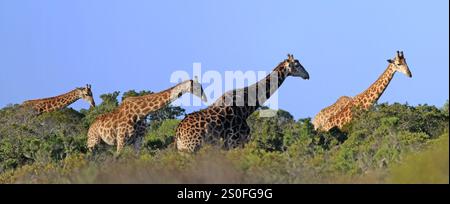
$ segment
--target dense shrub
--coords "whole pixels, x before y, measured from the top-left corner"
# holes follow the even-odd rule
[[[34,112],[17,106],[11,106],[0,110],[0,119],[2,124],[0,127],[0,172],[8,169],[35,162],[46,162],[60,160],[71,154],[86,151],[84,146],[85,140],[86,130],[82,122],[83,115],[72,109],[65,109],[50,113],[46,113],[36,116]]]
[[[412,152],[406,155],[406,156],[401,162],[397,163],[390,168],[391,173],[388,178],[388,182],[393,183],[449,183],[449,134],[444,134],[438,139],[433,141],[424,151],[416,152]]]
[[[118,92],[102,95],[103,102],[93,109],[77,111],[70,108],[37,116],[33,112],[16,105],[10,105],[0,110],[0,182],[5,183],[217,183],[329,183],[448,183],[448,127],[449,123],[448,100],[442,108],[426,105],[411,106],[407,104],[380,104],[373,107],[370,111],[362,112],[346,128],[345,133],[335,129],[327,133],[315,132],[310,118],[295,120],[288,112],[281,110],[277,111],[274,117],[260,117],[260,112],[255,112],[247,121],[252,130],[251,140],[245,147],[228,151],[208,145],[195,154],[179,154],[173,147],[175,130],[185,110],[170,106],[149,118],[151,122],[143,142],[142,151],[136,154],[131,147],[126,147],[119,157],[114,156],[115,148],[107,146],[98,154],[86,153],[86,133],[90,123],[99,115],[114,110],[118,105]],[[122,99],[131,96],[150,94],[149,90],[137,92],[132,90],[124,93]]]
[[[169,120],[162,121],[161,124],[155,125],[151,125],[150,129],[147,133],[144,139],[144,144],[143,142],[144,147],[151,151],[156,150],[162,149],[166,148],[174,142],[175,130],[180,121],[175,119],[167,119]]]

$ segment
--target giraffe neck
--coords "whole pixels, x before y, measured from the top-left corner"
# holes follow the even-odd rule
[[[66,107],[73,103],[79,99],[80,99],[77,88],[67,93],[57,96],[48,98],[40,99],[25,101],[24,103],[25,105],[29,104],[31,105],[40,112],[49,112],[61,109]]]
[[[258,108],[262,106],[278,89],[282,84],[287,77],[287,75],[282,69],[281,63],[280,65],[275,68],[272,72],[263,79],[257,82],[257,83],[253,85],[251,85],[256,87],[257,92],[257,100],[256,107]],[[262,89],[261,91],[259,90]]]
[[[256,83],[250,86],[244,88],[231,91],[226,93],[217,100],[213,105],[216,106],[231,106],[235,109],[239,109],[239,111],[243,117],[247,117],[257,110],[260,107],[272,96],[281,85],[284,81],[288,75],[283,71],[283,63],[280,63],[273,71],[264,78]]]
[[[54,110],[55,110],[64,108],[70,105],[76,101],[80,99],[77,88],[65,94],[55,97],[51,103],[52,105],[53,103],[53,108],[50,108]]]
[[[367,109],[375,103],[381,96],[389,84],[393,77],[395,73],[395,70],[391,67],[394,66],[390,63],[386,69],[376,81],[367,89],[363,92],[356,96],[354,100],[354,104],[357,106],[364,107],[362,108]]]
[[[189,86],[188,82],[183,82],[177,85],[166,90],[160,92],[137,97],[133,97],[133,99],[125,101],[125,104],[129,104],[129,108],[131,108],[134,115],[138,120],[144,118],[152,112],[160,109],[164,107],[168,104],[181,97],[185,93],[189,92]]]

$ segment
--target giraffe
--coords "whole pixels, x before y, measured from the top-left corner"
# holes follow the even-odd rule
[[[288,76],[299,77],[305,79],[309,79],[309,75],[297,59],[294,59],[293,55],[288,54],[288,59],[283,61],[268,75],[265,78],[250,86],[239,89],[229,91],[220,97],[211,105],[205,109],[189,114],[181,121],[176,130],[176,134],[175,143],[178,150],[184,152],[195,152],[201,147],[203,143],[217,144],[218,141],[223,140],[223,148],[228,149],[238,147],[242,147],[250,138],[250,129],[245,120],[262,105],[275,92]]]
[[[141,141],[146,129],[146,118],[149,114],[162,108],[173,101],[177,99],[186,93],[191,93],[196,96],[201,98],[205,103],[207,99],[203,92],[203,89],[196,77],[195,80],[186,80],[166,90],[156,93],[148,94],[143,96],[129,97],[124,100],[114,111],[98,116],[91,125],[88,131],[87,147],[91,151],[102,140],[109,145],[117,145],[116,152],[120,153],[125,144],[134,144],[135,150],[139,150]]]
[[[346,96],[341,97],[332,105],[320,111],[315,117],[312,123],[313,123],[315,129],[321,131],[328,131],[335,127],[340,129],[351,121],[354,115],[356,109],[363,110],[368,110],[381,96],[393,78],[395,73],[399,72],[404,74],[411,79],[412,75],[402,51],[398,51],[394,59],[388,59],[388,65],[386,69],[376,81],[367,89],[353,98]]]
[[[91,85],[87,84],[86,87],[77,88],[67,93],[58,96],[40,99],[30,100],[24,101],[22,104],[23,107],[29,107],[34,110],[38,114],[56,111],[66,107],[78,100],[83,99],[88,102],[89,102],[91,107],[95,107],[95,103],[91,89]]]

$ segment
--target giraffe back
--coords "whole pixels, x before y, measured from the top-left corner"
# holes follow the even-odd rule
[[[333,104],[321,110],[314,118],[312,122],[316,130],[321,130],[326,124],[331,117],[338,114],[342,110],[350,103],[352,102],[352,98],[347,96],[342,96]]]

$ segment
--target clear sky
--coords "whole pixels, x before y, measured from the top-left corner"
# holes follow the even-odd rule
[[[225,1],[167,0],[162,1],[132,0],[128,1],[94,0],[61,1],[57,0],[0,0],[0,107],[13,103],[20,103],[25,100],[57,95],[88,83],[92,85],[97,104],[101,102],[98,96],[103,93],[133,89],[158,91],[174,85],[169,79],[174,70],[184,70],[191,72],[193,63],[201,62],[203,71],[216,70],[223,73],[227,70],[271,70],[291,52],[308,71],[311,78],[307,81],[296,78],[288,78],[279,91],[279,107],[292,113],[296,118],[311,117],[343,95],[353,96],[367,88],[383,72],[387,65],[386,59],[394,57],[395,50],[403,50],[412,73],[413,79],[398,73],[378,102],[443,105],[449,97],[449,0],[387,0],[367,1],[353,0],[331,1],[273,1],[259,0],[249,1],[229,0]],[[80,101],[71,106],[77,109],[90,107],[86,102]],[[188,112],[199,109],[187,107]]]

